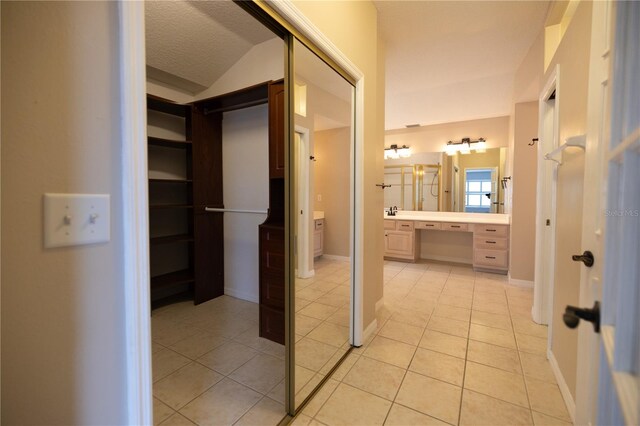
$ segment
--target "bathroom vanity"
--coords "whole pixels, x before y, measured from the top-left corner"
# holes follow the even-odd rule
[[[324,211],[314,211],[314,258],[323,255],[324,251]]]
[[[475,270],[506,274],[509,266],[509,241],[510,215],[504,214],[441,212],[399,211],[394,217],[385,213],[384,224],[384,254],[386,259],[414,262],[419,259],[448,260],[472,264]],[[464,253],[463,258],[448,258],[421,253],[421,247],[437,248],[439,243],[445,245],[448,240],[455,240],[457,245],[452,249]],[[451,246],[446,249],[452,250]]]

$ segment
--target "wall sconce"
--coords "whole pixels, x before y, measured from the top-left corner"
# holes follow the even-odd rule
[[[389,148],[385,148],[384,159],[390,159],[407,158],[411,156],[410,148],[404,144],[400,147],[396,144],[392,144]]]
[[[458,152],[463,155],[470,154],[472,150],[478,153],[482,153],[486,152],[486,141],[483,137],[475,141],[471,141],[470,138],[464,138],[459,142],[449,141],[445,147],[446,154],[450,156],[454,155]]]

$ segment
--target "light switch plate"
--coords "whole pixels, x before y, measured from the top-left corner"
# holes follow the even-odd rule
[[[110,194],[60,194],[46,193],[44,197],[44,244],[45,248],[101,243],[108,242],[110,238]]]

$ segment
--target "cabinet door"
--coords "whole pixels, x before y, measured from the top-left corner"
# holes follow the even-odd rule
[[[414,232],[390,231],[385,231],[385,255],[393,257],[394,256],[413,257],[414,253]]]
[[[284,83],[278,82],[269,85],[269,119],[270,123],[269,128],[269,174],[270,178],[284,178],[285,167],[284,120]]]
[[[323,232],[324,231],[320,230],[314,232],[314,258],[323,254]]]

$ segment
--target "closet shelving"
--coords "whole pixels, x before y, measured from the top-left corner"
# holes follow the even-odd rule
[[[194,262],[193,201],[192,148],[191,133],[191,105],[183,105],[151,95],[147,95],[147,104],[149,120],[148,137],[149,161],[149,199],[151,276],[150,285],[152,306],[156,306],[171,298],[193,298],[195,278]]]

